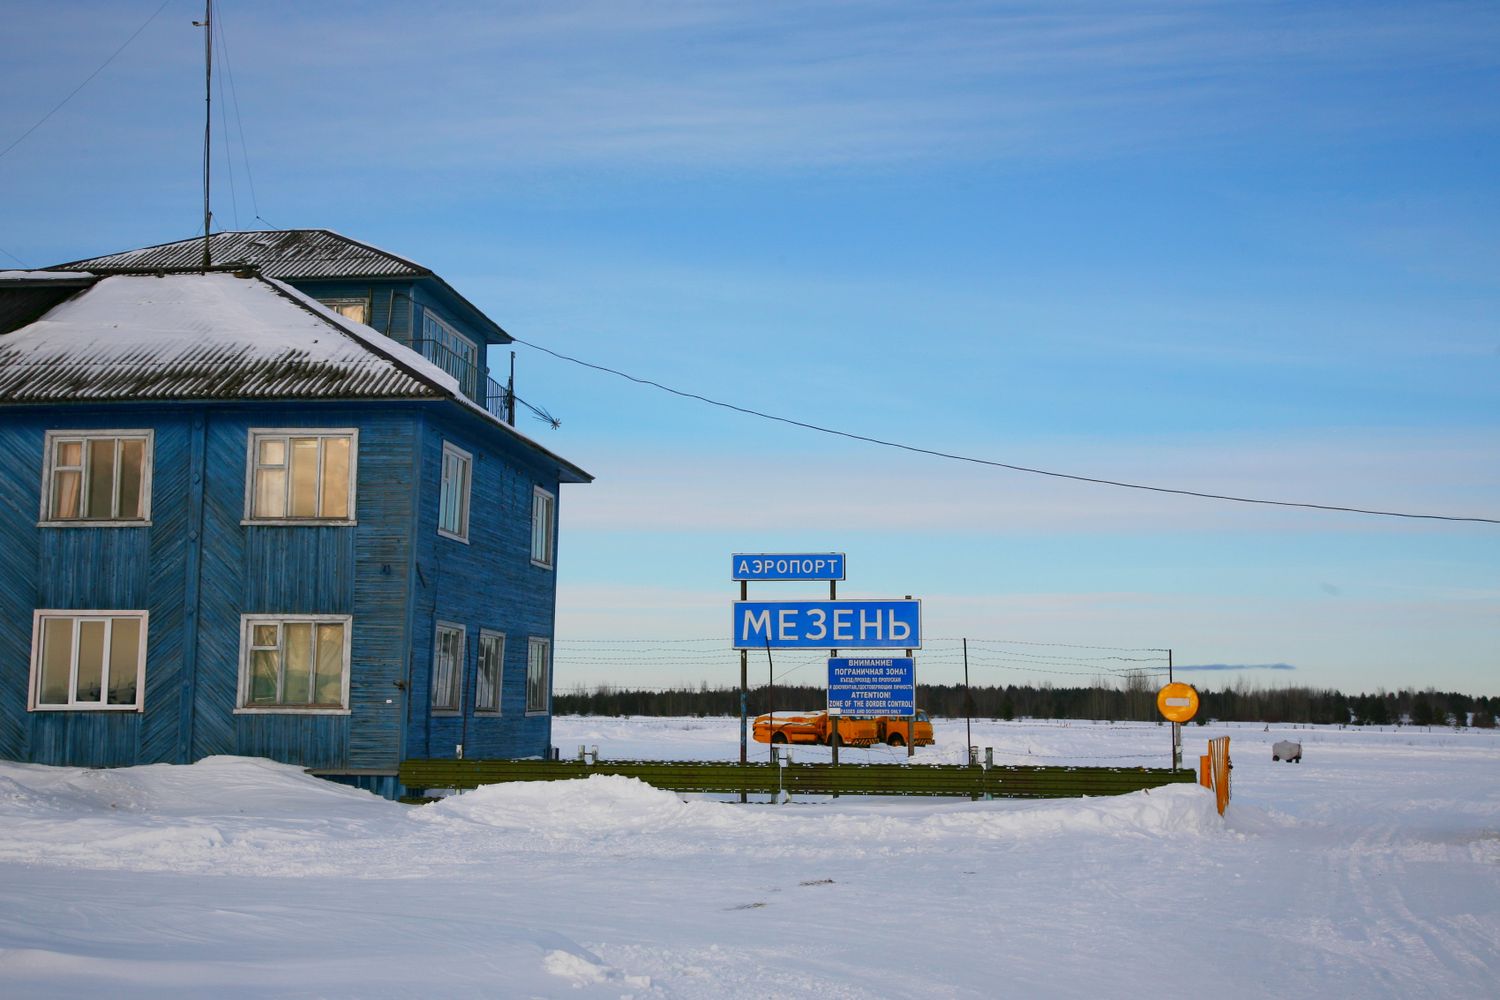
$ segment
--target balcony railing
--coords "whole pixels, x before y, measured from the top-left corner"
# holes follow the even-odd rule
[[[456,379],[463,394],[503,421],[510,422],[509,409],[509,395],[505,386],[486,376],[473,359],[453,350],[444,343],[429,339],[417,339],[409,346]]]

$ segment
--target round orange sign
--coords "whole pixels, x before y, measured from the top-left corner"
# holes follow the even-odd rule
[[[1181,682],[1175,682],[1162,687],[1157,696],[1157,706],[1162,716],[1168,721],[1176,723],[1184,723],[1190,721],[1195,715],[1199,706],[1199,695],[1191,685]]]

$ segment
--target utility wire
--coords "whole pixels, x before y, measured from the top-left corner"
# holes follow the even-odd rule
[[[695,400],[728,410],[825,434],[934,457],[1042,476],[1114,487],[1240,503],[1341,512],[1400,518],[1494,524],[1500,524],[1500,518],[1455,516],[1361,508],[1337,505],[1253,498],[1126,482],[1046,470],[916,446],[823,426],[744,407],[672,387],[561,353],[520,338],[513,338],[515,342],[577,365],[616,376],[638,384],[649,386],[680,397]]]
[[[231,196],[231,206],[235,230],[239,229],[238,203],[237,188],[235,177],[233,152],[230,138],[228,118],[228,102],[226,92],[225,73],[220,73],[218,80],[220,102],[221,124],[224,137],[223,145],[225,166],[229,180]],[[222,59],[223,49],[223,35],[217,17],[209,24],[214,36],[212,41],[216,43]]]
[[[165,8],[172,0],[164,0],[159,7],[97,68],[40,119],[27,129],[0,152],[0,159],[5,156],[64,106],[96,77],[128,47]]]
[[[223,10],[221,6],[215,21],[221,54],[229,84],[230,95],[233,105],[244,168],[248,184],[254,218],[264,222],[259,213],[258,204],[248,152],[243,129],[243,118],[239,107],[236,87],[228,50],[227,33],[223,19]],[[221,78],[221,102],[223,96]]]
[[[972,643],[988,643],[1008,645],[1020,645],[1113,651],[1118,652],[1166,652],[1165,649],[1150,647],[1118,647],[1102,645],[1089,645],[1055,642],[989,638],[957,637],[937,637],[928,641],[954,643],[965,641]]]

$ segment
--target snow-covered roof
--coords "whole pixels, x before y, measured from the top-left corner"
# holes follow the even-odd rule
[[[0,336],[0,404],[93,401],[241,399],[448,399],[473,412],[555,463],[564,482],[587,482],[593,477],[505,424],[463,394],[455,378],[413,350],[333,311],[288,285],[255,275],[212,272],[157,275],[115,275],[94,279],[92,286],[50,309],[38,319]]]
[[[39,270],[0,270],[0,281],[10,283],[57,282],[55,281],[77,282],[93,276],[87,271]]]
[[[209,236],[210,260],[213,269],[253,268],[266,277],[289,281],[384,279],[420,279],[434,284],[447,292],[468,317],[486,332],[491,343],[511,343],[512,337],[486,314],[430,269],[397,255],[325,228],[219,232]],[[49,269],[54,272],[79,271],[106,274],[203,270],[204,239],[200,236],[56,265]]]
[[[264,279],[212,273],[159,276],[109,276],[47,312],[43,317],[0,338],[0,402],[33,402],[71,400],[274,398],[441,398],[458,393],[456,381],[420,356],[390,340],[383,355],[372,350],[369,342],[309,310]],[[411,356],[398,361],[391,357],[394,348]]]

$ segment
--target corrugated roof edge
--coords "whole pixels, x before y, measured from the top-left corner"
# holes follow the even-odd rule
[[[432,269],[362,240],[355,239],[335,230],[324,228],[315,229],[401,262],[417,271],[419,277],[431,278],[465,307],[472,312],[474,318],[500,336],[503,343],[512,343],[514,338],[497,323],[452,286]]]
[[[351,238],[338,231],[322,227],[300,229],[274,230],[223,230],[209,235],[216,236],[231,233],[243,235],[301,232],[323,233],[392,259],[415,271],[415,275],[397,275],[383,276],[388,279],[404,277],[430,278],[462,305],[472,313],[471,317],[497,335],[502,343],[512,343],[514,338],[497,323],[433,270],[368,242]],[[201,235],[169,241],[112,254],[105,254],[54,265],[49,270],[65,271],[100,259],[126,253],[143,253],[174,245],[201,240]],[[286,276],[293,280],[326,280],[328,275],[293,275]],[[145,268],[146,273],[154,273],[157,268]]]
[[[413,376],[441,390],[453,401],[514,437],[524,445],[538,452],[558,465],[560,474],[570,473],[577,478],[563,480],[581,483],[591,483],[595,478],[580,467],[557,454],[503,421],[461,392],[456,379],[413,350],[369,328],[332,311],[310,296],[281,281],[256,274],[254,280],[259,280],[372,351],[407,371]]]
[[[282,236],[299,233],[321,233],[363,248],[381,256],[387,257],[421,276],[433,275],[431,270],[398,254],[392,253],[367,242],[350,238],[337,231],[321,227],[259,230],[223,230],[210,233],[211,238],[231,236],[246,237],[268,235]],[[95,264],[106,259],[128,255],[146,255],[165,248],[202,243],[202,234],[135,248],[112,252],[52,265],[48,270],[63,271],[82,269],[83,265]],[[211,269],[233,270],[248,265],[255,266],[252,262],[235,261],[213,265]],[[174,271],[183,269],[173,266],[164,268],[145,266],[138,268],[117,268],[123,271],[139,270],[149,272],[159,270]],[[292,274],[293,278],[319,278],[325,275],[302,275]],[[118,269],[106,264],[106,272]],[[411,276],[392,273],[388,277]]]

